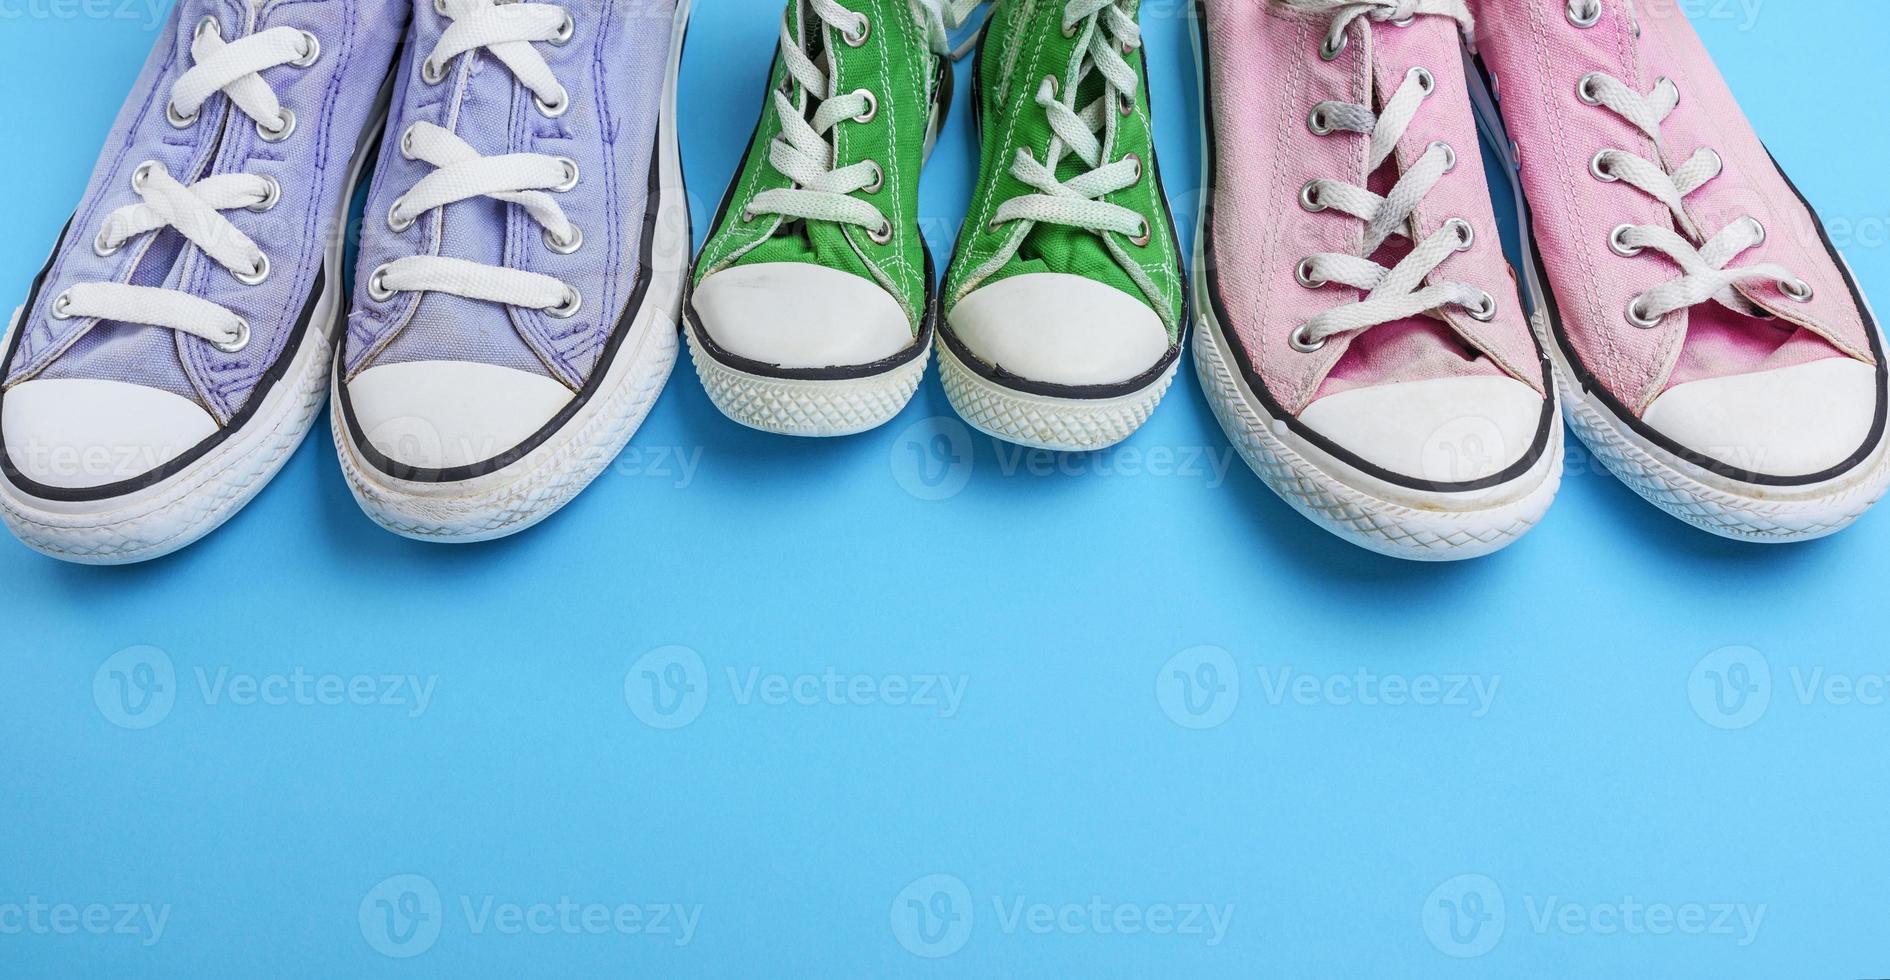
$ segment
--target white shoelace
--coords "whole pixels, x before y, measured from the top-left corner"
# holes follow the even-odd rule
[[[1633,299],[1624,313],[1630,325],[1650,329],[1666,316],[1710,300],[1744,315],[1771,316],[1735,288],[1740,283],[1775,282],[1788,298],[1807,303],[1812,297],[1812,287],[1783,266],[1770,263],[1727,269],[1727,262],[1766,240],[1765,226],[1749,214],[1708,237],[1685,210],[1685,198],[1723,172],[1724,162],[1716,151],[1703,147],[1673,171],[1625,150],[1603,149],[1590,161],[1591,174],[1599,180],[1629,184],[1668,206],[1685,237],[1666,227],[1623,224],[1612,231],[1609,244],[1619,254],[1630,257],[1650,248],[1670,257],[1684,274]],[[1583,76],[1576,95],[1585,103],[1609,109],[1652,138],[1661,157],[1666,155],[1659,128],[1680,102],[1679,89],[1665,77],[1645,96],[1603,71]]]
[[[484,157],[452,132],[428,122],[415,122],[400,137],[403,155],[436,168],[392,204],[386,219],[397,234],[452,203],[483,197],[517,205],[542,227],[546,246],[559,254],[572,254],[584,244],[581,230],[571,222],[549,192],[571,191],[580,179],[576,162],[533,152]],[[571,100],[534,43],[562,44],[571,38],[575,25],[568,11],[555,5],[484,0],[436,0],[436,10],[452,20],[422,66],[422,79],[430,85],[444,81],[453,58],[481,50],[505,65],[534,96],[540,112],[550,118],[563,114]],[[402,292],[438,292],[515,307],[540,310],[559,319],[576,315],[583,301],[578,289],[551,276],[433,255],[403,257],[373,270],[366,287],[370,296],[381,303]]]
[[[757,194],[743,212],[744,221],[768,214],[863,227],[876,243],[890,241],[893,230],[889,218],[875,205],[851,196],[858,191],[876,191],[885,179],[880,163],[870,159],[836,169],[836,152],[829,135],[842,121],[869,122],[878,112],[878,97],[864,87],[842,95],[832,92],[825,57],[816,63],[790,29],[787,16],[783,15],[779,45],[786,70],[801,88],[797,99],[776,88],[771,94],[782,131],[769,146],[769,163],[796,185],[789,188],[773,188]],[[831,0],[806,0],[806,8],[814,14],[814,21],[803,23],[803,32],[812,41],[812,31],[830,27],[834,34],[826,40],[856,47],[865,44],[872,28],[870,19]],[[819,103],[809,119],[805,113],[809,101]]]
[[[265,253],[220,213],[240,208],[265,212],[279,201],[282,190],[274,179],[248,174],[214,175],[186,187],[153,160],[138,166],[130,184],[142,201],[110,213],[92,245],[100,256],[110,256],[135,237],[170,227],[246,285],[258,285],[268,277],[271,265]],[[205,102],[221,91],[234,107],[256,123],[261,138],[275,143],[287,139],[295,127],[295,118],[259,74],[266,69],[288,65],[307,68],[319,57],[319,42],[312,34],[283,26],[225,43],[215,18],[205,17],[198,25],[191,44],[192,67],[183,73],[173,87],[166,115],[178,129],[195,124]],[[250,326],[242,317],[216,303],[175,290],[118,283],[77,283],[54,299],[50,312],[55,319],[92,318],[161,327],[203,338],[226,352],[240,351],[250,340]]]
[[[1134,153],[1113,162],[1104,163],[1105,141],[1112,113],[1130,114],[1138,97],[1138,75],[1124,56],[1141,46],[1139,24],[1116,0],[1067,0],[1063,7],[1062,32],[1076,38],[1083,55],[1068,80],[1047,77],[1040,82],[1034,100],[1043,110],[1054,134],[1039,161],[1028,148],[1020,147],[1010,166],[1011,175],[1038,192],[1005,200],[993,215],[992,227],[1018,221],[1059,225],[1095,232],[1114,232],[1130,236],[1138,245],[1146,243],[1153,232],[1146,219],[1135,210],[1099,199],[1135,185],[1142,177],[1143,163]],[[1103,92],[1080,110],[1075,105],[1080,89],[1093,72],[1102,75]],[[1065,182],[1057,179],[1057,169],[1067,152],[1091,168]]]
[[[1300,191],[1300,205],[1309,212],[1336,210],[1366,222],[1366,235],[1358,254],[1320,253],[1304,258],[1296,272],[1297,279],[1305,288],[1316,289],[1337,282],[1366,292],[1364,299],[1319,314],[1297,328],[1289,340],[1295,349],[1308,353],[1319,350],[1329,338],[1456,306],[1483,323],[1495,319],[1496,299],[1486,291],[1464,283],[1446,282],[1423,286],[1426,278],[1454,252],[1471,247],[1475,230],[1464,218],[1452,219],[1423,241],[1415,241],[1414,214],[1427,194],[1458,163],[1455,148],[1436,141],[1403,173],[1387,195],[1381,196],[1364,187],[1326,178],[1309,181]],[[1367,136],[1371,143],[1366,173],[1373,173],[1393,154],[1423,101],[1435,90],[1435,78],[1426,68],[1413,67],[1379,114],[1366,106],[1329,100],[1312,107],[1307,125],[1318,136],[1349,131]],[[1402,24],[1419,15],[1448,15],[1469,32],[1474,22],[1463,0],[1272,0],[1290,9],[1334,15],[1320,57],[1335,59],[1349,42],[1348,28],[1362,16],[1380,23]],[[1390,270],[1369,258],[1392,236],[1414,239],[1414,248]]]

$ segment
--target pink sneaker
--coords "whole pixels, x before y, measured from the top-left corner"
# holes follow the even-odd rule
[[[1195,263],[1195,367],[1228,438],[1271,489],[1312,521],[1355,544],[1395,557],[1434,560],[1474,557],[1506,546],[1538,522],[1559,486],[1562,456],[1560,419],[1543,357],[1503,255],[1482,168],[1461,43],[1474,24],[1462,0],[1196,0],[1196,33],[1207,140],[1204,207]]]
[[[1520,188],[1534,223],[1535,269],[1553,299],[1538,325],[1576,432],[1619,479],[1669,514],[1723,536],[1768,542],[1819,537],[1847,526],[1884,493],[1890,474],[1885,448],[1886,387],[1881,335],[1858,286],[1811,209],[1766,153],[1675,0],[1479,0],[1478,50],[1512,139],[1500,140],[1520,161]]]

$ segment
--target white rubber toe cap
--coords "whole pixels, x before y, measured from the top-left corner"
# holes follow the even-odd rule
[[[1390,473],[1441,483],[1470,483],[1501,472],[1520,460],[1533,444],[1542,419],[1544,396],[1525,384],[1508,377],[1478,376],[1424,380],[1347,390],[1315,401],[1302,414],[1299,421],[1350,453]]]
[[[1808,476],[1836,468],[1858,451],[1872,430],[1879,394],[1874,367],[1849,358],[1834,358],[1768,371],[1690,382],[1676,386],[1656,398],[1643,415],[1644,424],[1694,452],[1750,472],[1780,477]]]
[[[1068,386],[1112,385],[1126,382],[1148,372],[1169,352],[1168,332],[1158,315],[1138,298],[1106,284],[1075,275],[1056,273],[1033,273],[1009,277],[974,290],[952,307],[949,317],[952,334],[982,362],[1025,380]]]
[[[40,484],[63,489],[83,489],[104,486],[137,477],[174,459],[218,431],[217,422],[195,402],[167,391],[127,382],[72,379],[29,380],[8,391],[0,403],[0,427],[12,465],[26,478]]]
[[[913,330],[903,309],[882,287],[860,276],[810,263],[784,262],[736,266],[710,275],[694,290],[693,305],[700,324],[718,348],[746,359],[790,369],[860,366],[885,360],[909,348],[914,342]]]
[[[573,399],[573,392],[554,379],[505,367],[462,361],[423,361],[373,366],[349,383],[349,402],[362,432],[374,450],[399,464],[420,468],[452,468],[486,461],[517,447],[558,414]]]

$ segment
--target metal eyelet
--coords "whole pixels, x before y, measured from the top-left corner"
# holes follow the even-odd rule
[[[1483,291],[1479,304],[1476,308],[1466,310],[1467,314],[1479,322],[1486,323],[1492,322],[1496,318],[1498,310],[1496,299],[1489,292]]]
[[[1456,251],[1462,252],[1470,250],[1474,246],[1476,239],[1475,229],[1468,220],[1461,218],[1453,218],[1445,222],[1444,228],[1454,232],[1458,240]]]
[[[422,62],[421,73],[422,80],[430,85],[438,84],[443,81],[447,70],[445,65],[434,62],[430,58]]]
[[[397,233],[402,233],[410,229],[417,222],[417,217],[405,216],[401,214],[401,208],[404,203],[404,197],[395,199],[390,206],[387,216],[387,225],[390,231]]]
[[[264,198],[254,204],[248,205],[246,209],[254,213],[265,213],[271,210],[279,203],[281,196],[281,184],[274,178],[266,176],[262,178],[266,183]]]
[[[1307,333],[1309,324],[1302,324],[1289,335],[1289,345],[1297,352],[1309,354],[1319,352],[1325,345],[1328,339],[1324,338],[1312,341]]]
[[[259,138],[268,143],[279,143],[285,141],[295,132],[297,125],[297,116],[291,109],[283,107],[275,128],[268,128],[259,123],[256,128]]]
[[[1595,90],[1595,85],[1601,80],[1601,72],[1591,72],[1581,77],[1576,88],[1576,93],[1579,100],[1584,103],[1591,106],[1601,106],[1601,101]]]
[[[860,190],[870,195],[877,193],[884,187],[884,174],[880,165],[874,160],[864,161],[871,166],[873,175],[871,181]]]
[[[880,227],[868,231],[868,236],[874,243],[883,245],[889,243],[893,237],[894,230],[890,221],[883,219]]]
[[[841,32],[841,37],[844,43],[850,47],[857,48],[863,46],[871,35],[871,19],[860,13],[857,33]]]
[[[166,103],[166,118],[174,128],[183,129],[194,125],[200,117],[201,110],[186,115],[179,110],[174,103]]]
[[[442,16],[446,16],[448,12],[445,0],[433,0],[433,6],[437,14]]]
[[[1716,177],[1725,172],[1725,164],[1723,156],[1715,149],[1709,147],[1705,149],[1712,155],[1715,164],[1713,177]]]
[[[390,265],[382,265],[373,270],[368,280],[366,289],[370,298],[377,302],[386,302],[396,296],[396,291],[388,287],[384,281]]]
[[[1603,182],[1614,183],[1620,178],[1613,174],[1607,162],[1615,151],[1611,149],[1604,149],[1597,152],[1591,160],[1590,167],[1591,174],[1594,178]]]
[[[1143,172],[1143,165],[1141,159],[1138,154],[1132,152],[1125,155],[1124,159],[1133,162],[1134,166],[1134,176],[1132,181],[1132,185],[1140,182]]]
[[[56,320],[69,320],[72,316],[70,309],[72,301],[69,290],[59,294],[49,306],[49,316]]]
[[[1815,293],[1813,287],[1802,278],[1794,280],[1780,282],[1779,287],[1786,297],[1798,303],[1809,303],[1814,297]]]
[[[400,151],[403,157],[408,160],[415,160],[414,143],[416,135],[417,124],[410,124],[402,133],[399,144]]]
[[[582,306],[582,296],[578,290],[567,286],[567,290],[564,302],[557,306],[543,310],[546,315],[558,319],[568,319],[575,316],[580,310]]]
[[[311,32],[305,30],[301,32],[303,44],[303,53],[295,60],[289,63],[292,67],[303,68],[312,67],[319,59],[321,52],[320,40]]]
[[[106,236],[108,228],[101,228],[93,243],[93,250],[98,257],[106,258],[116,254],[122,247],[122,243],[108,246]]]
[[[566,157],[560,157],[557,162],[564,168],[566,175],[564,180],[550,189],[555,192],[563,193],[571,191],[578,185],[581,174],[578,163],[573,159]]]
[[[213,34],[220,38],[221,34],[220,21],[213,15],[206,15],[199,20],[193,31],[193,40],[200,38],[207,33]]]
[[[1079,26],[1077,22],[1065,22],[1061,28],[1061,34],[1066,39],[1075,37]]]
[[[160,165],[155,161],[146,160],[134,170],[130,180],[130,187],[134,193],[142,194],[145,186],[150,176]]]
[[[552,103],[547,103],[534,94],[534,101],[538,110],[545,118],[554,119],[562,116],[570,108],[571,99],[567,90],[560,86],[558,100]]]
[[[575,34],[575,20],[567,8],[563,13],[563,20],[560,25],[558,32],[549,42],[555,45],[563,45],[569,42]]]
[[[1317,277],[1312,273],[1313,263],[1313,257],[1307,257],[1299,262],[1295,269],[1295,278],[1300,286],[1310,289],[1319,289],[1328,284],[1329,280]]]
[[[1757,236],[1757,240],[1748,248],[1756,248],[1763,245],[1767,241],[1768,233],[1765,225],[1760,220],[1755,217],[1748,216],[1748,220],[1755,229]]]
[[[1131,243],[1138,247],[1146,247],[1152,239],[1152,226],[1146,217],[1140,217],[1140,231],[1135,235],[1130,237]]]
[[[1570,24],[1580,29],[1589,29],[1599,22],[1603,11],[1600,0],[1569,0],[1566,9],[1566,15]],[[1583,7],[1584,1],[1587,5],[1584,13]]]
[[[1326,136],[1334,131],[1329,114],[1322,103],[1314,107],[1307,116],[1307,125],[1310,132],[1317,136]]]
[[[1636,296],[1626,307],[1625,316],[1630,325],[1643,330],[1652,329],[1657,326],[1661,318],[1651,316],[1644,310],[1643,305],[1644,296]]]
[[[238,317],[236,335],[232,340],[225,342],[211,342],[214,347],[223,352],[233,354],[241,351],[248,346],[252,335],[250,325],[246,319]]]
[[[259,253],[259,261],[250,273],[232,273],[235,279],[244,285],[253,286],[260,285],[270,276],[271,264],[267,256]]]
[[[571,225],[571,236],[568,241],[558,239],[549,228],[544,230],[543,239],[548,249],[558,254],[569,255],[578,251],[584,243],[583,231],[575,225]]]
[[[1318,186],[1318,180],[1312,180],[1304,184],[1299,194],[1299,204],[1306,212],[1317,213],[1327,210],[1328,206],[1319,199]]]
[[[1436,148],[1440,147],[1446,152],[1446,157],[1443,173],[1450,173],[1456,168],[1458,160],[1457,153],[1449,143],[1439,140],[1431,143],[1429,148]]]
[[[1675,104],[1677,108],[1680,104],[1682,96],[1679,86],[1666,76],[1662,76],[1657,79],[1656,85],[1656,89],[1663,85],[1670,85],[1674,87],[1676,100]]]
[[[852,117],[854,122],[864,124],[872,121],[877,115],[878,104],[876,96],[869,90],[863,88],[854,90],[852,94],[865,97],[867,104],[866,108],[859,114]]]
[[[1337,37],[1335,46],[1334,38],[1330,35],[1322,42],[1319,53],[1322,60],[1330,62],[1337,59],[1349,46],[1349,34],[1342,33]]]
[[[745,223],[751,223],[759,216],[745,205],[741,212],[741,220]]]
[[[1127,92],[1120,92],[1118,98],[1118,102],[1119,114],[1125,117],[1132,115],[1135,107],[1135,101],[1133,95]]]
[[[1609,243],[1612,250],[1618,255],[1631,258],[1639,255],[1644,251],[1643,247],[1630,245],[1626,240],[1626,235],[1635,227],[1630,224],[1622,224],[1614,228],[1610,235]]]
[[[1414,77],[1417,81],[1425,96],[1430,96],[1435,90],[1436,85],[1434,75],[1427,69],[1420,66],[1413,68],[1407,73],[1407,77]]]

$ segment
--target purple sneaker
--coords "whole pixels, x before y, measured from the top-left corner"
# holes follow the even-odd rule
[[[558,510],[607,467],[649,411],[670,373],[677,350],[676,321],[691,240],[675,131],[675,91],[689,0],[565,0],[561,3],[436,0],[417,9],[365,222],[353,314],[343,341],[334,382],[333,427],[341,464],[359,504],[376,523],[405,536],[436,541],[480,541],[520,531]]]
[[[406,4],[382,0],[256,5],[224,0],[180,0],[108,138],[91,184],[10,328],[0,380],[0,513],[20,540],[49,556],[98,565],[151,559],[187,545],[227,520],[273,477],[312,424],[327,382],[331,341],[344,304],[342,257],[347,207],[386,109],[388,69],[408,18]]]

